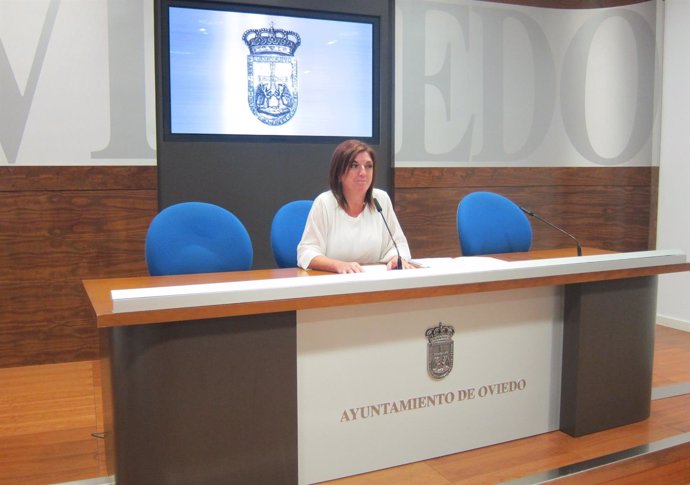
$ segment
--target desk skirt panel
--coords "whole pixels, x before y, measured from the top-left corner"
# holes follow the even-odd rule
[[[297,482],[297,433],[295,335],[295,312],[258,315],[106,329],[110,356],[110,385],[115,396],[112,412],[112,429],[106,431],[108,440],[115,448],[115,463],[109,463],[109,472],[114,474],[117,482],[130,485],[173,484],[263,483],[293,485]]]

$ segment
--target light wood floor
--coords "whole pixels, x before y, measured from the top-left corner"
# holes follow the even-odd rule
[[[103,441],[91,435],[102,429],[98,362],[87,362],[0,369],[0,484],[45,485],[105,476]],[[690,432],[690,394],[653,401],[651,417],[642,422],[578,438],[574,438],[560,432],[553,432],[484,448],[330,482],[334,485],[398,485],[491,484],[518,478],[580,462]],[[690,484],[690,445],[684,445],[660,457],[652,456],[629,463],[624,470],[606,470],[570,478],[566,483],[633,483]],[[690,382],[690,333],[658,326],[656,337],[654,387]]]

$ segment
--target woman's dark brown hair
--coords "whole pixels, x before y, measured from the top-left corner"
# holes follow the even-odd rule
[[[338,145],[335,149],[332,156],[331,161],[329,181],[331,190],[341,208],[347,209],[347,201],[345,198],[342,187],[341,178],[355,160],[358,154],[362,152],[367,152],[371,158],[373,163],[372,182],[365,196],[365,202],[368,206],[373,207],[373,190],[376,173],[376,156],[373,148],[369,145],[358,140],[346,140]]]

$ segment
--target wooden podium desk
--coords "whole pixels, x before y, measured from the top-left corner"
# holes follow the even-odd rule
[[[93,309],[100,340],[108,471],[122,484],[187,484],[191,483],[286,484],[308,483],[459,451],[501,440],[548,431],[516,431],[516,436],[494,438],[454,445],[439,452],[430,444],[412,439],[397,458],[393,449],[390,456],[339,470],[319,470],[312,452],[323,439],[323,449],[334,445],[307,424],[309,400],[312,394],[338,393],[340,380],[313,390],[314,371],[301,377],[299,314],[331,310],[336,315],[371,308],[381,321],[382,334],[362,341],[376,359],[377,346],[396,339],[395,326],[384,327],[387,311],[399,305],[415,319],[414,309],[429,302],[461,305],[457,315],[475,299],[496,300],[521,299],[522,292],[549,290],[558,304],[551,359],[557,360],[552,408],[557,429],[578,436],[646,419],[650,411],[657,275],[690,270],[684,254],[677,251],[648,251],[622,254],[586,249],[579,259],[574,250],[553,250],[495,256],[508,264],[483,270],[454,267],[344,275],[289,269],[159,277],[118,278],[83,281]],[[397,419],[415,419],[436,409],[424,409],[370,420],[375,427]],[[340,351],[337,338],[327,337],[318,354],[329,359]],[[351,408],[333,425],[349,434],[362,422],[343,424],[357,409]],[[349,447],[341,461],[357,462],[356,446]],[[445,397],[469,411],[472,403],[459,403],[461,391]],[[419,372],[423,387],[440,385],[425,376],[426,368]],[[458,345],[473,338],[457,328]],[[401,402],[431,404],[432,398],[416,398]],[[373,363],[371,375],[386,367]],[[516,330],[504,321],[497,328]],[[529,378],[527,388],[539,387]],[[471,318],[482,319],[481,310]],[[449,404],[437,411],[452,410]],[[360,348],[348,347],[349,354]]]

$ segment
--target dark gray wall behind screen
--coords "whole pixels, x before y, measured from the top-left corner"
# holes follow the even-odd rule
[[[275,267],[270,245],[270,224],[277,209],[289,200],[311,199],[328,188],[328,169],[331,155],[336,143],[298,143],[270,142],[262,143],[199,141],[191,142],[167,141],[162,138],[160,76],[160,60],[156,61],[158,134],[157,147],[160,209],[181,201],[198,200],[218,204],[233,212],[247,227],[254,245],[254,269]],[[380,56],[380,144],[374,145],[378,158],[376,186],[392,192],[393,134],[393,48],[394,0],[296,0],[266,1],[256,0],[252,2],[236,1],[232,3],[251,4],[341,12],[380,16],[381,51]]]

